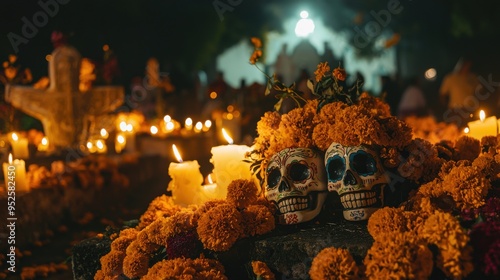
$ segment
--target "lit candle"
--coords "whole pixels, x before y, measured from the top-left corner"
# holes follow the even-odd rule
[[[167,187],[172,193],[173,200],[177,205],[186,206],[199,203],[202,192],[201,187],[203,181],[203,177],[199,170],[200,166],[196,160],[192,161],[183,161],[177,147],[173,143],[172,148],[176,158],[179,163],[171,162],[169,166],[168,173],[172,180]]]
[[[197,133],[201,132],[202,128],[203,128],[203,124],[201,122],[197,122],[194,128],[194,132]]]
[[[485,113],[482,109],[480,112],[480,120],[471,122],[468,123],[469,131],[468,135],[479,140],[480,140],[485,136],[496,136],[497,134],[497,120],[495,116],[493,116],[486,118]]]
[[[121,151],[125,148],[126,142],[125,136],[123,134],[119,133],[120,134],[117,134],[115,141],[115,152],[117,153],[121,153]]]
[[[203,131],[206,132],[210,129],[211,125],[212,127],[212,122],[210,120],[207,120],[204,122]]]
[[[165,126],[167,134],[168,133],[174,131],[175,127],[175,125],[172,121],[168,121],[170,122],[167,122]]]
[[[153,126],[150,127],[150,131],[152,135],[156,135],[158,133],[158,129],[157,127],[153,125]]]
[[[28,143],[28,139],[26,138],[20,138],[16,133],[12,133],[11,136],[11,143],[13,155],[16,158],[27,159],[29,156]]]
[[[233,145],[233,141],[223,127],[222,131],[224,138],[228,141],[229,145],[224,145],[211,148],[212,157],[212,161],[214,165],[214,172],[217,184],[217,198],[226,198],[227,191],[227,187],[233,180],[244,179],[252,180],[252,176],[250,168],[250,163],[244,162],[246,153],[251,151],[251,148],[245,145]]]
[[[98,153],[106,153],[107,151],[107,146],[103,140],[102,139],[98,139],[100,140],[97,140],[95,145],[97,150],[95,151]]]
[[[122,121],[119,126],[122,133],[123,137],[125,137],[125,141],[124,150],[128,152],[135,152],[136,150],[136,146],[135,135],[134,130],[132,124],[127,123],[124,121]]]
[[[103,139],[107,139],[109,136],[109,134],[106,129],[102,128],[100,131],[100,134]]]
[[[185,121],[185,127],[187,130],[191,130],[193,125],[193,122],[191,118],[187,118]]]
[[[200,200],[199,203],[203,203],[209,200],[215,199],[218,198],[217,193],[217,184],[213,181],[212,176],[212,174],[209,174],[206,179],[205,183],[202,187],[202,193],[203,195]]]
[[[15,191],[29,191],[29,187],[26,180],[26,171],[25,164],[24,160],[19,160],[17,159],[13,161],[12,158],[12,154],[9,154],[8,163],[3,163],[4,178],[6,186],[9,191],[15,188]]]
[[[45,137],[43,137],[40,144],[37,147],[38,151],[43,152],[44,152],[48,151],[49,147],[49,143],[47,138]]]

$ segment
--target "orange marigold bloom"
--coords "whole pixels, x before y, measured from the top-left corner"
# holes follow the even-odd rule
[[[372,237],[376,240],[385,240],[387,232],[403,232],[407,231],[407,221],[405,216],[402,210],[398,208],[384,207],[374,212],[369,218],[367,227],[368,231]]]
[[[258,61],[262,56],[262,51],[260,50],[254,50],[254,51],[251,56],[249,60],[251,64],[254,64],[258,62]]]
[[[309,272],[311,280],[336,279],[342,280],[359,279],[359,268],[348,250],[341,248],[328,247],[330,248],[325,248],[318,253],[313,260]]]
[[[141,279],[144,280],[170,279],[174,280],[189,279],[202,279],[223,280],[227,280],[227,278],[224,274],[225,272],[224,268],[218,260],[199,258],[200,259],[177,258],[176,259],[164,260],[155,264],[149,269],[147,274]]]
[[[162,218],[169,217],[180,211],[182,207],[178,205],[175,205],[171,196],[163,195],[158,197],[157,197],[149,204],[148,208],[140,218],[140,222],[138,228],[139,229],[145,228],[146,226],[150,224],[157,219]]]
[[[242,218],[241,214],[233,205],[227,204],[222,204],[211,209],[201,216],[198,222],[197,231],[200,240],[203,244],[205,248],[215,251],[228,251],[243,233]]]
[[[16,77],[17,73],[17,68],[13,67],[14,66],[10,66],[4,69],[4,73],[7,79],[10,80],[14,79]]]
[[[316,82],[318,82],[324,77],[326,73],[330,72],[330,67],[328,63],[329,62],[322,62],[324,63],[319,63],[315,72],[314,71],[315,77]]]
[[[433,255],[429,248],[413,234],[408,232],[404,233],[397,232],[393,232],[388,234],[384,240],[376,240],[368,251],[364,261],[366,268],[366,275],[368,279],[428,279],[432,272],[433,268]]]
[[[333,77],[341,81],[345,81],[346,77],[346,73],[345,69],[338,67],[334,69],[332,73]]]
[[[227,190],[227,195],[226,200],[230,203],[235,205],[239,209],[243,209],[254,203],[257,199],[257,195],[258,189],[254,182],[250,180],[238,179],[240,180],[234,180],[228,185]]]
[[[249,236],[260,235],[264,234],[271,231],[275,228],[275,219],[272,212],[269,209],[269,208],[263,205],[252,205],[242,211],[243,226],[244,230],[244,234]]]
[[[447,193],[451,195],[456,204],[456,206],[462,210],[481,207],[485,203],[485,199],[489,189],[491,188],[491,184],[489,180],[485,178],[479,167],[473,166],[459,166],[452,169],[443,179],[443,188]]]
[[[258,278],[259,279],[270,280],[274,280],[275,278],[275,276],[265,263],[260,261],[252,261],[252,264],[251,262],[253,272]]]
[[[460,160],[467,160],[472,161],[479,156],[481,150],[480,149],[480,141],[474,138],[465,135],[463,136],[462,136],[457,140],[455,144],[455,148],[457,152],[454,159],[457,161]]]
[[[471,247],[468,245],[469,237],[467,233],[460,225],[459,221],[450,214],[438,211],[435,211],[425,222],[421,232],[422,236],[428,243],[436,245],[439,250],[439,254],[437,258],[437,266],[449,277],[453,279],[461,279],[466,277],[473,270],[473,266],[471,256]]]
[[[255,48],[260,48],[262,47],[262,43],[260,39],[261,38],[253,37],[252,36],[251,41]]]

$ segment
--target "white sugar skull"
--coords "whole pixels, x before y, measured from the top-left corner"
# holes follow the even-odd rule
[[[323,154],[316,150],[305,148],[289,148],[281,151],[272,157],[267,167],[266,171],[265,192],[267,200],[273,202],[277,209],[278,223],[289,225],[310,221],[319,214],[328,194],[326,180],[326,174],[323,162]]]
[[[325,165],[328,177],[328,189],[330,192],[334,191],[338,193],[344,209],[343,214],[345,219],[350,221],[367,220],[372,213],[383,206],[383,192],[385,187],[389,182],[389,178],[386,174],[377,152],[371,149],[367,146],[346,146],[333,142],[325,153]]]

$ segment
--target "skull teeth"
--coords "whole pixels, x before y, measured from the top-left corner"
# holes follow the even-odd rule
[[[356,192],[358,193],[353,193],[345,194],[341,196],[341,202],[344,208],[350,209],[364,207],[368,207],[373,205],[377,203],[376,192]]]
[[[285,213],[304,210],[309,208],[308,207],[309,203],[308,198],[296,197],[292,198],[285,198],[278,202],[278,205],[280,213],[284,214]]]

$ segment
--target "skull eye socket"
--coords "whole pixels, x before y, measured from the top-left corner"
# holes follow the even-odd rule
[[[281,174],[279,168],[272,168],[269,172],[268,170],[267,179],[267,187],[269,188],[273,188],[277,186],[281,179]]]
[[[346,169],[345,160],[338,155],[332,156],[334,157],[329,158],[327,164],[327,168],[328,178],[330,182],[336,182],[342,179],[345,169]]]
[[[303,181],[309,178],[310,176],[310,172],[309,168],[306,164],[298,162],[293,162],[289,167],[288,173],[290,178],[292,181],[297,182]]]
[[[350,155],[350,160],[351,168],[359,174],[359,175],[364,176],[374,175],[377,171],[377,168],[375,160],[372,155],[364,151],[359,151],[355,153]]]

